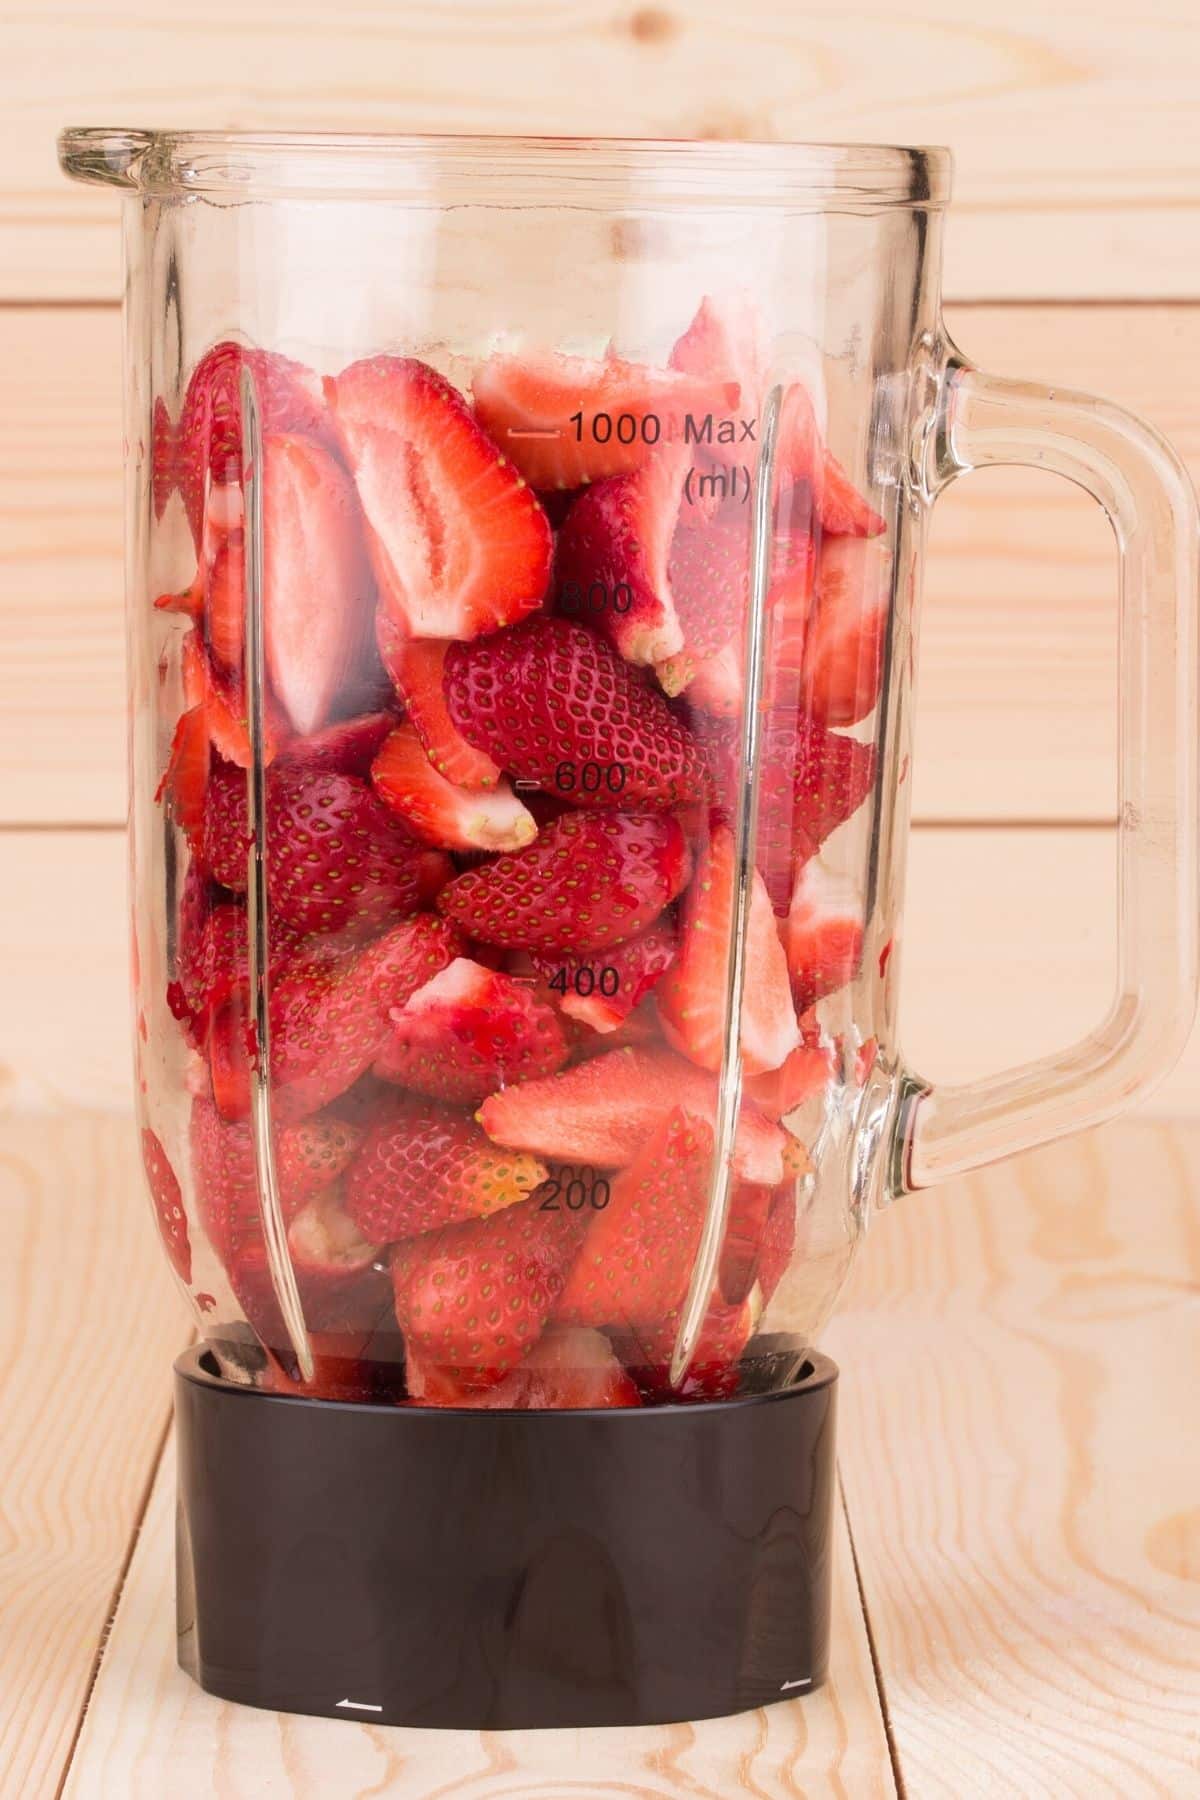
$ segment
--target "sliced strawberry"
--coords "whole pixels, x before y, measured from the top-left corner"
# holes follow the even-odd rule
[[[327,722],[334,700],[368,639],[373,619],[374,587],[354,484],[339,462],[319,446],[301,435],[269,434],[263,440],[263,620],[266,663],[273,690],[297,733],[310,734]]]
[[[249,984],[248,922],[245,906],[239,901],[215,902],[201,919],[181,905],[176,962],[181,1011],[175,1014],[189,1019],[198,1040],[203,1040],[214,1015],[239,993],[245,1007]],[[280,920],[274,920],[268,935],[268,983],[273,986],[281,977],[299,942],[296,934]]]
[[[458,787],[444,777],[432,764],[415,729],[410,724],[397,727],[382,746],[372,766],[371,777],[375,791],[416,837],[430,844],[455,850],[519,851],[535,839],[538,829],[533,817],[503,778],[487,790]]]
[[[267,785],[266,837],[268,890],[272,906],[281,918],[300,932],[368,931],[416,909],[420,899],[420,844],[363,781],[355,776],[323,772],[290,762],[273,771]]]
[[[281,767],[285,759],[289,766],[299,765],[309,772],[335,773],[366,777],[381,746],[398,721],[392,712],[378,711],[373,713],[343,719],[310,736],[291,739],[280,752]]]
[[[402,1008],[391,1010],[391,1034],[373,1065],[376,1075],[431,1096],[449,1101],[479,1102],[502,1086],[556,1072],[568,1058],[569,1047],[555,1009],[535,996],[528,984],[460,957],[413,994]]]
[[[606,1336],[594,1330],[548,1327],[522,1361],[495,1386],[485,1389],[461,1388],[446,1379],[443,1370],[427,1371],[410,1355],[407,1372],[410,1397],[418,1404],[462,1406],[486,1410],[547,1410],[606,1409],[641,1405],[638,1389],[622,1368]]]
[[[539,954],[532,957],[532,964],[551,992],[558,995],[561,1012],[601,1033],[611,1033],[621,1025],[663,976],[674,958],[678,935],[672,918],[665,915],[644,933],[590,959],[564,955]]]
[[[690,876],[690,857],[681,828],[672,817],[653,813],[594,812],[567,814],[549,824],[530,848],[461,875],[438,895],[438,908],[475,938],[512,948],[585,952],[607,948],[645,929],[682,889]]]
[[[142,1128],[141,1139],[143,1164],[161,1238],[171,1265],[180,1280],[186,1284],[191,1281],[191,1250],[187,1216],[184,1208],[181,1187],[158,1136],[148,1128]]]
[[[708,1121],[677,1106],[665,1117],[631,1165],[614,1180],[608,1205],[591,1216],[584,1239],[555,1309],[555,1318],[564,1324],[593,1325],[655,1324],[679,1305],[685,1296],[699,1244],[711,1184],[714,1134]]]
[[[799,1108],[813,1095],[822,1091],[834,1074],[834,1055],[831,1047],[800,1043],[777,1069],[745,1077],[743,1091],[769,1119],[780,1119]]]
[[[260,1229],[260,1199],[253,1134],[249,1123],[225,1121],[211,1102],[201,1096],[193,1100],[190,1127],[192,1170],[201,1222],[214,1248],[223,1261]],[[275,1134],[275,1164],[280,1203],[285,1221],[291,1221],[310,1200],[337,1181],[353,1160],[363,1139],[361,1130],[331,1114],[280,1127]]]
[[[867,715],[877,703],[882,675],[883,654],[891,600],[891,555],[886,546],[851,538],[828,538],[822,543],[816,564],[816,603],[806,642],[803,672],[803,697],[806,710],[814,720],[823,725],[852,725]]]
[[[248,768],[252,762],[247,700],[241,674],[221,667],[206,650],[199,632],[193,629],[184,639],[181,654],[181,668],[185,698],[190,706],[198,706],[203,712],[210,741],[218,755],[241,768]],[[264,720],[263,759],[269,765],[288,732],[288,726],[268,694]]]
[[[735,894],[736,858],[732,831],[718,824],[700,861],[683,909],[680,947],[670,969],[656,991],[657,1007],[669,1041],[704,1069],[719,1070],[723,1058],[729,956]],[[800,1040],[789,988],[787,963],[762,877],[754,871],[746,936],[741,1046],[744,1068],[751,1074],[778,1067]]]
[[[646,806],[670,807],[696,797],[703,789],[703,763],[693,740],[649,680],[623,662],[609,643],[581,625],[559,618],[539,617],[494,637],[448,648],[445,665],[446,701],[455,724],[464,737],[516,776],[583,807]]]
[[[555,587],[560,611],[583,612],[610,637],[627,662],[652,665],[679,654],[685,643],[671,588],[668,566],[692,453],[681,440],[660,449],[635,473],[614,477],[581,492],[560,530],[555,568]]]
[[[798,381],[787,388],[779,413],[777,463],[782,479],[809,485],[812,509],[825,536],[848,535],[863,538],[874,537],[886,530],[886,521],[870,506],[823,443],[810,394]]]
[[[241,380],[243,370],[254,378],[262,434],[300,433],[328,446],[332,443],[330,427],[323,403],[320,379],[304,365],[275,353],[245,348],[226,339],[208,350],[196,365],[189,382],[176,435],[174,470],[197,547],[201,541],[207,483],[240,484],[243,458]]]
[[[530,1154],[499,1150],[474,1123],[459,1112],[427,1099],[412,1099],[395,1107],[370,1130],[346,1181],[346,1208],[365,1235],[380,1243],[392,1243],[465,1220],[483,1217],[523,1200],[546,1178],[545,1166]]]
[[[676,1104],[712,1121],[716,1114],[717,1091],[715,1078],[668,1050],[625,1047],[583,1061],[549,1078],[528,1081],[488,1097],[477,1115],[487,1134],[500,1144],[532,1151],[551,1160],[610,1168],[628,1165]],[[783,1177],[787,1135],[762,1115],[752,1103],[743,1102],[734,1147],[734,1169],[743,1178],[775,1186]]]
[[[523,1359],[542,1331],[556,1303],[582,1230],[579,1214],[543,1210],[538,1195],[493,1214],[403,1242],[391,1253],[396,1315],[413,1357],[429,1375],[462,1388],[491,1388]]]
[[[326,386],[344,452],[356,480],[367,524],[367,541],[383,606],[411,637],[468,637],[514,623],[541,605],[550,569],[551,529],[535,497],[480,429],[461,395],[436,371],[415,359],[381,356],[354,363]]]
[[[788,965],[796,1007],[802,1013],[822,997],[849,983],[857,974],[862,956],[863,931],[861,899],[852,881],[832,873],[814,859],[803,868],[798,878],[784,931]]]
[[[543,352],[521,354],[495,353],[476,374],[472,386],[476,415],[493,440],[535,489],[566,489],[634,471],[644,465],[655,443],[684,433],[689,412],[701,426],[709,411],[724,411],[737,400],[736,386],[609,357],[598,361]]]
[[[406,638],[384,609],[379,609],[376,622],[378,646],[389,676],[433,766],[450,782],[469,789],[494,789],[500,777],[500,768],[489,756],[469,743],[452,720],[444,688],[444,668],[448,645],[438,640]]]
[[[794,1184],[788,1183],[776,1192],[764,1232],[755,1275],[755,1286],[763,1308],[769,1303],[791,1263],[795,1250],[797,1231],[797,1198]]]
[[[179,593],[165,593],[155,600],[155,609],[185,613],[199,626],[207,650],[222,668],[232,672],[241,670],[245,632],[244,539],[239,510],[237,528],[226,525],[227,507],[215,507],[211,501],[205,515],[204,539],[191,585]],[[238,489],[212,489],[212,496],[242,492]]]
[[[705,1316],[697,1343],[682,1381],[674,1386],[670,1379],[670,1364],[680,1323],[678,1310],[654,1327],[637,1327],[616,1337],[615,1346],[640,1391],[653,1401],[708,1401],[735,1397],[741,1385],[740,1360],[752,1336],[761,1310],[751,1299],[732,1306],[714,1297]]]
[[[166,768],[155,794],[156,801],[164,802],[171,820],[191,838],[204,831],[210,760],[210,744],[205,709],[201,706],[193,706],[184,712],[177,721]]]

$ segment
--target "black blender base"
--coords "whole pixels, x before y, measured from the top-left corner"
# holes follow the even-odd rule
[[[266,1394],[222,1380],[209,1353],[194,1347],[176,1362],[176,1410],[180,1456],[177,1557],[179,1662],[208,1691],[223,1698],[278,1710],[412,1726],[472,1728],[652,1724],[725,1715],[803,1694],[823,1681],[828,1657],[837,1368],[815,1352],[791,1388],[725,1402],[602,1412],[472,1412],[362,1405]]]

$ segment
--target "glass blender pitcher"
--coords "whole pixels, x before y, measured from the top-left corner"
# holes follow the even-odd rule
[[[1196,506],[1177,457],[1143,425],[1101,401],[980,374],[945,337],[938,288],[950,159],[942,150],[509,139],[330,138],[72,130],[60,142],[67,173],[124,191],[135,1046],[145,1175],[167,1255],[194,1308],[199,1341],[178,1363],[180,1661],[213,1693],[288,1710],[437,1726],[583,1725],[701,1718],[794,1696],[822,1680],[827,1652],[836,1369],[815,1347],[871,1214],[901,1194],[1107,1117],[1171,1064],[1191,1025],[1196,983]],[[957,474],[998,461],[1039,464],[1083,484],[1113,519],[1121,567],[1120,953],[1113,1009],[1093,1034],[1055,1056],[961,1088],[932,1087],[905,1064],[895,1015],[922,543],[932,502]]]

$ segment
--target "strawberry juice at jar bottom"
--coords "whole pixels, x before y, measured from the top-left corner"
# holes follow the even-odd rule
[[[824,1678],[829,1623],[836,1371],[816,1347],[872,1212],[912,1189],[1105,1116],[1161,1070],[1186,1032],[1194,992],[1195,508],[1174,457],[1144,426],[1097,402],[982,376],[945,339],[938,288],[946,154],[889,148],[65,132],[63,166],[125,194],[133,930],[139,1127],[147,1189],[171,1271],[194,1307],[199,1342],[177,1364],[179,1660],[207,1690],[236,1701],[339,1718],[456,1728],[649,1723],[719,1715],[804,1695]],[[1109,508],[1123,551],[1122,990],[1109,1023],[1060,1055],[965,1088],[934,1088],[903,1062],[896,1013],[921,544],[934,495],[972,465],[1016,458],[1072,476]]]

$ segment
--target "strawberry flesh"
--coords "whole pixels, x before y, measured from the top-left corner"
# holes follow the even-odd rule
[[[861,962],[863,938],[861,901],[852,881],[832,873],[815,860],[808,863],[799,875],[784,930],[784,936],[793,994],[798,1011],[804,1012],[819,1000],[855,979]]]
[[[590,959],[567,955],[534,954],[530,959],[534,968],[551,992],[561,995],[558,1003],[563,1013],[601,1033],[611,1033],[623,1024],[670,967],[677,948],[677,929],[669,915],[664,915],[646,932]]]
[[[502,1086],[555,1073],[567,1059],[569,1046],[555,1009],[536,996],[527,983],[459,957],[391,1013],[391,1032],[373,1067],[378,1076],[433,1097],[460,1103],[478,1103]]]
[[[853,725],[874,709],[879,695],[891,595],[891,552],[886,546],[852,538],[830,538],[823,541],[817,560],[815,579],[815,609],[806,639],[803,667],[803,702],[808,715],[820,725]]]
[[[449,645],[438,640],[407,638],[384,610],[378,610],[376,624],[377,640],[384,666],[434,768],[450,782],[469,789],[493,789],[500,778],[500,768],[492,758],[466,740],[453,721],[444,689],[444,666]]]
[[[416,837],[429,844],[453,850],[516,851],[531,843],[538,833],[535,820],[504,779],[484,790],[456,786],[434,767],[416,730],[408,724],[397,727],[380,748],[370,773],[375,792]]]

